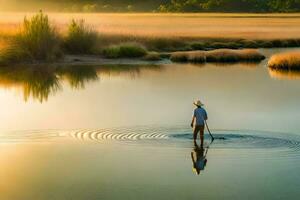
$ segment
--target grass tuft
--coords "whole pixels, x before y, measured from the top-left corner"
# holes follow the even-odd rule
[[[146,55],[147,54],[147,50],[141,45],[137,43],[121,43],[123,44],[109,46],[109,47],[104,48],[102,52],[103,56],[107,58],[133,58],[142,57]]]
[[[151,61],[158,61],[162,59],[160,54],[156,52],[148,52],[146,56],[144,56],[144,60]]]
[[[170,59],[171,61],[176,62],[189,62],[202,63],[206,62],[206,56],[205,51],[189,51],[187,52],[175,52],[171,54]]]
[[[248,62],[257,62],[262,60],[265,59],[265,56],[260,53],[259,52],[259,51],[251,49],[236,50],[226,49],[217,49],[219,50],[215,50],[206,52],[206,61],[209,62],[241,62],[239,61]]]
[[[287,52],[285,53],[277,54],[272,56],[268,62],[268,67],[275,69],[290,70],[300,70],[300,52]]]
[[[220,49],[219,50],[205,51],[198,51],[178,52],[172,53],[170,59],[174,62],[193,62],[197,63],[212,62],[244,62],[257,62],[262,60],[266,57],[262,55],[262,54],[255,50],[248,49],[242,50]]]
[[[65,48],[67,52],[74,54],[92,54],[97,53],[96,48],[96,44],[98,37],[98,36],[97,32],[90,27],[85,24],[84,20],[81,20],[77,21],[73,19],[69,25],[68,27],[68,31],[66,36],[64,39],[64,48]]]
[[[30,19],[24,18],[23,24],[21,29],[16,35],[11,38],[7,47],[1,51],[0,60],[1,63],[10,63],[26,61],[30,62],[41,61],[51,61],[56,60],[62,57],[62,52],[60,49],[60,39],[54,27],[51,26],[47,15],[45,15],[41,12]]]

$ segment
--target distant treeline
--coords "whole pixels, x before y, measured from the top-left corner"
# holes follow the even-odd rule
[[[0,0],[0,9],[5,10],[31,10],[42,9],[46,11],[52,10],[53,11],[87,12],[256,12],[260,13],[267,12],[300,12],[300,0],[137,0],[64,0],[46,0],[42,1],[36,0]]]
[[[171,0],[167,3],[159,6],[158,11],[163,12],[300,12],[300,0]]]

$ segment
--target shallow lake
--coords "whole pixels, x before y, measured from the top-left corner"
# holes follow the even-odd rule
[[[299,172],[300,156],[300,92],[300,73],[271,71],[267,67],[267,59],[259,64],[209,64],[203,65],[170,63],[166,61],[159,65],[76,66],[55,71],[47,70],[29,70],[25,68],[18,72],[5,69],[0,69],[0,99],[1,103],[0,146],[0,199],[168,199],[297,199],[300,194],[300,176]],[[203,101],[209,117],[208,124],[216,140],[211,144],[209,135],[205,135],[205,150],[201,151],[193,146],[190,124],[193,108],[192,101],[199,98]],[[200,171],[193,161],[206,154],[206,164]],[[260,50],[268,57],[276,52],[291,51],[296,49]]]

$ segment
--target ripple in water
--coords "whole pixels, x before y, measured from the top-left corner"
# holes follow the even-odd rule
[[[144,144],[146,143],[152,145],[170,145],[178,147],[190,147],[192,136],[191,129],[180,127],[133,127],[129,128],[96,129],[61,131],[63,130],[44,130],[22,131],[0,133],[0,143],[16,142],[51,141],[59,139],[69,139],[71,138],[85,142],[91,141],[94,142],[101,142],[114,141],[131,144]],[[260,149],[288,149],[296,153],[300,152],[300,141],[299,136],[292,136],[289,134],[279,134],[270,132],[252,131],[241,131],[219,130],[215,130],[213,133],[215,138],[217,138],[211,146],[214,148],[220,148],[225,149],[238,148],[249,149],[253,148]],[[209,135],[205,133],[205,142],[210,141]],[[225,138],[223,139],[217,139],[219,138]]]

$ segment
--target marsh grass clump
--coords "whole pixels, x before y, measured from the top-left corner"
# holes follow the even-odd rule
[[[206,58],[205,51],[190,51],[188,52],[176,52],[171,54],[170,59],[171,61],[176,62],[187,62],[202,63],[206,62]]]
[[[144,56],[144,60],[151,61],[158,61],[162,59],[160,54],[156,52],[149,52]]]
[[[147,52],[146,48],[141,45],[137,43],[122,43],[118,45],[114,45],[104,48],[102,52],[103,56],[107,58],[136,58],[145,56],[147,53]]]
[[[183,50],[189,50],[190,48],[190,47],[187,42],[183,39],[182,38],[170,37],[171,38],[163,37],[162,38],[156,37],[147,37],[149,38],[145,38],[141,41],[139,41],[149,49],[155,51],[166,51]]]
[[[25,61],[31,62],[42,61],[53,61],[58,59],[62,57],[62,52],[60,48],[60,38],[55,29],[50,23],[47,15],[45,15],[41,12],[36,15],[29,19],[28,20],[25,16],[21,30],[14,36],[10,39],[9,43],[6,48],[1,51],[0,61],[3,63],[13,63]]]
[[[66,37],[64,39],[64,48],[65,48],[67,52],[74,54],[93,54],[97,53],[96,44],[98,37],[98,33],[94,30],[90,26],[86,25],[84,20],[81,20],[77,21],[73,19],[69,25]]]
[[[189,60],[189,54],[186,52],[173,52],[175,53],[171,53],[170,60],[174,62],[188,62]]]
[[[213,62],[229,63],[230,62],[257,62],[262,60],[266,57],[260,53],[256,50],[247,49],[243,50],[220,49],[219,49],[218,50],[206,51],[198,51],[178,52],[172,53],[170,59],[174,62],[192,62],[196,63]]]
[[[300,53],[299,51],[297,52],[289,52],[273,55],[268,62],[268,67],[275,69],[290,70],[300,70]]]
[[[265,59],[265,56],[260,53],[259,51],[252,49],[233,50],[229,49],[217,49],[219,50],[207,51],[206,54],[206,61],[209,62],[237,62],[241,61],[246,62],[257,62],[262,60]]]

